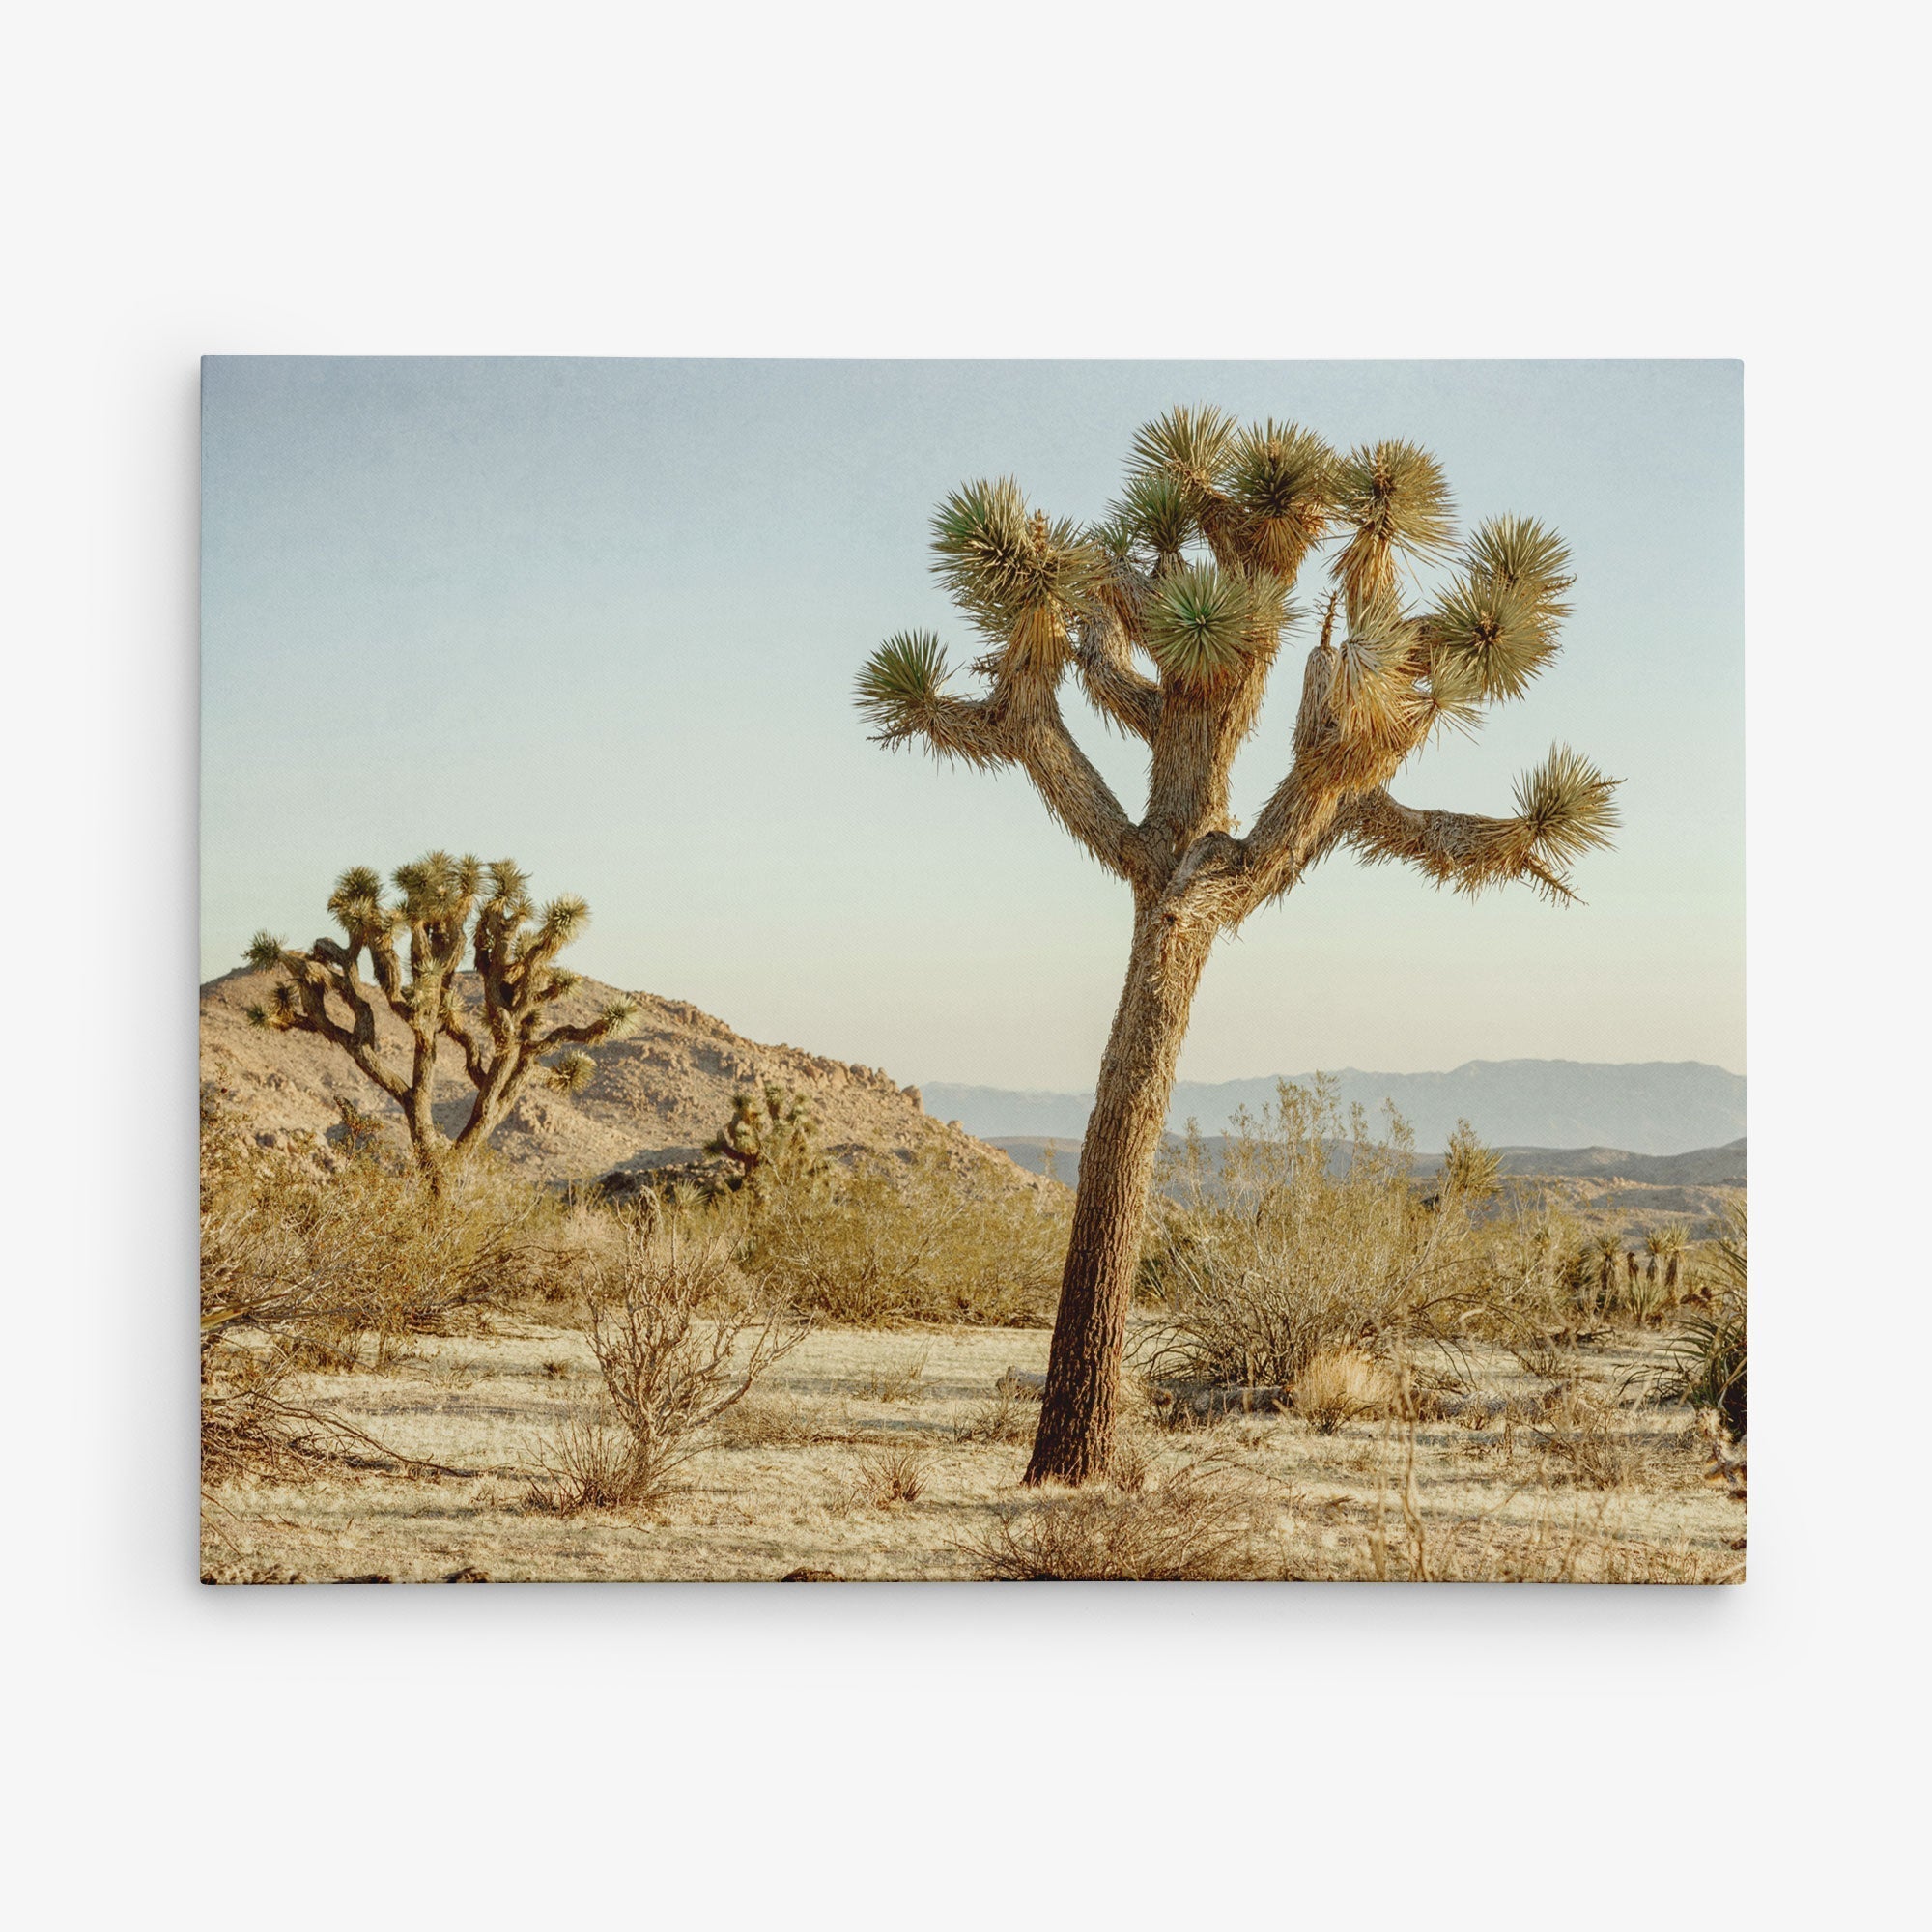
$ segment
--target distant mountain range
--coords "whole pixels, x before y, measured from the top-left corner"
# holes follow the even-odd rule
[[[1702,1062],[1606,1064],[1548,1060],[1473,1061],[1448,1072],[1378,1073],[1343,1068],[1335,1073],[1344,1106],[1359,1101],[1375,1115],[1388,1099],[1410,1124],[1418,1151],[1440,1151],[1462,1118],[1491,1146],[1509,1149],[1611,1151],[1651,1156],[1724,1148],[1746,1133],[1746,1079]],[[1084,1133],[1093,1094],[1009,1091],[934,1081],[921,1088],[927,1111],[942,1120],[957,1119],[969,1132],[986,1140],[1080,1138]],[[1191,1117],[1209,1135],[1220,1131],[1240,1106],[1256,1114],[1274,1100],[1277,1075],[1215,1083],[1179,1082],[1168,1117],[1169,1130],[1179,1132]],[[1313,1075],[1281,1076],[1305,1085]]]
[[[1642,1190],[1745,1186],[1747,1175],[1747,1142],[1743,1138],[1724,1146],[1693,1150],[1670,1155],[1651,1155],[1602,1146],[1563,1149],[1529,1146],[1499,1146],[1500,1171],[1505,1177],[1535,1177],[1618,1183]],[[1072,1137],[1003,1136],[989,1139],[1018,1165],[1071,1185],[1078,1179],[1081,1141]],[[1203,1142],[1208,1174],[1218,1173],[1226,1137],[1208,1136]],[[1440,1167],[1440,1154],[1417,1153],[1411,1170],[1419,1179],[1433,1174]],[[1330,1143],[1331,1165],[1337,1172],[1347,1169],[1347,1143]]]

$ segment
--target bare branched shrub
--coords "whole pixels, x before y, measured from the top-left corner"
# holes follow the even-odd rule
[[[702,1433],[746,1396],[759,1377],[803,1341],[809,1324],[786,1308],[757,1295],[732,1264],[724,1243],[620,1218],[613,1251],[602,1259],[591,1291],[588,1336],[603,1380],[604,1401],[595,1413],[577,1417],[540,1449],[541,1474],[529,1496],[534,1505],[567,1514],[588,1508],[639,1507],[663,1498],[674,1471],[702,1448]]]
[[[1618,1404],[1598,1391],[1576,1383],[1553,1390],[1546,1402],[1544,1421],[1531,1432],[1561,1480],[1606,1491],[1638,1486],[1647,1472],[1649,1458],[1644,1449],[1620,1424]]]
[[[1229,1483],[1221,1472],[1197,1465],[1175,1473],[1156,1489],[1090,1488],[1027,1506],[1003,1508],[993,1530],[964,1548],[990,1580],[1226,1580],[1268,1574],[1256,1546],[1265,1527],[1264,1514],[1249,1492]]]
[[[781,1179],[755,1198],[733,1196],[725,1210],[740,1217],[739,1264],[799,1308],[843,1322],[875,1324],[913,1321],[1021,1325],[1041,1321],[1052,1309],[1067,1236],[1069,1206],[1065,1196],[1014,1186],[936,1146],[912,1162],[868,1161],[857,1170],[790,1186]]]

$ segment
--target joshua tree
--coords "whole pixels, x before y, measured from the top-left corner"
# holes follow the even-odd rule
[[[1660,1230],[1656,1237],[1659,1244],[1657,1252],[1662,1257],[1664,1264],[1664,1289],[1667,1298],[1674,1303],[1677,1299],[1682,1264],[1687,1245],[1687,1232],[1682,1224],[1672,1223]]]
[[[1324,855],[1347,848],[1368,863],[1402,861],[1466,893],[1516,880],[1567,903],[1569,862],[1609,839],[1614,783],[1564,747],[1519,782],[1511,817],[1410,809],[1384,787],[1439,725],[1471,725],[1486,705],[1520,696],[1554,653],[1572,572],[1561,540],[1530,518],[1490,520],[1456,554],[1450,495],[1436,460],[1408,442],[1386,441],[1339,457],[1310,431],[1270,421],[1241,430],[1215,409],[1179,409],[1137,434],[1123,496],[1100,524],[1085,529],[1029,507],[1013,481],[973,482],[947,498],[932,520],[935,569],[985,647],[970,668],[985,685],[978,696],[951,692],[941,640],[927,633],[898,633],[874,652],[858,680],[858,702],[888,748],[913,743],[979,768],[1018,767],[1064,828],[1133,894],[1133,933],[1124,985],[1095,1086],[1039,1426],[1026,1480],[1081,1483],[1106,1474],[1111,1456],[1118,1372],[1151,1173],[1193,998],[1214,938],[1291,892]],[[1289,595],[1304,560],[1327,539],[1333,593],[1305,667],[1289,767],[1243,837],[1228,810],[1231,763],[1255,723],[1269,672],[1296,613]],[[1145,747],[1150,767],[1146,811],[1136,822],[1073,739],[1059,701],[1069,673],[1107,721]],[[1402,565],[1455,557],[1447,587],[1418,607],[1403,603]]]
[[[733,1095],[731,1116],[723,1129],[704,1147],[705,1153],[727,1158],[738,1168],[737,1185],[748,1186],[758,1196],[775,1180],[810,1186],[825,1179],[828,1164],[818,1149],[816,1122],[803,1098],[766,1082],[761,1100],[743,1093]]]
[[[1598,1312],[1606,1311],[1614,1305],[1618,1268],[1624,1254],[1622,1236],[1614,1231],[1605,1229],[1595,1237],[1591,1251],[1595,1258],[1598,1275]]]
[[[363,1074],[400,1106],[417,1161],[434,1188],[440,1187],[450,1164],[480,1147],[507,1114],[546,1053],[569,1047],[544,1071],[551,1084],[570,1092],[582,1087],[593,1065],[582,1049],[620,1036],[634,1024],[638,1008],[628,1000],[613,1002],[589,1025],[543,1025],[552,1004],[580,984],[580,977],[552,963],[588,921],[588,908],[580,897],[558,897],[538,910],[528,896],[526,877],[515,864],[433,852],[393,873],[397,898],[385,899],[380,875],[364,867],[343,872],[327,905],[346,939],[320,938],[304,952],[265,932],[255,936],[246,956],[256,970],[281,972],[269,1003],[249,1008],[250,1021],[270,1030],[312,1032],[340,1047]],[[452,1138],[439,1130],[431,1112],[437,1055],[441,1038],[454,1043],[475,1094],[467,1122]],[[409,1028],[412,1045],[406,1069],[385,1058],[375,1025],[379,1001]],[[455,982],[468,949],[482,983],[482,1025],[474,1024]],[[375,984],[363,980],[359,963],[366,951]]]

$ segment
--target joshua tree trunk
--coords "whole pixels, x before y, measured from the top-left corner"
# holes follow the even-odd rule
[[[1122,1350],[1152,1174],[1193,1000],[1207,957],[1207,944],[1179,940],[1154,905],[1143,905],[1137,912],[1129,968],[1097,1081],[1095,1101],[1082,1145],[1080,1180],[1053,1337],[1041,1417],[1025,1481],[1080,1484],[1104,1476],[1112,1454],[1117,1377],[1111,1372]]]
[[[1383,787],[1442,723],[1469,724],[1488,705],[1520,696],[1552,654],[1571,579],[1561,540],[1527,518],[1492,519],[1463,545],[1455,582],[1422,611],[1400,602],[1401,559],[1447,559],[1455,529],[1445,482],[1434,458],[1406,443],[1385,442],[1339,456],[1305,429],[1272,421],[1242,431],[1217,412],[1179,410],[1139,433],[1125,499],[1088,530],[1031,509],[1011,481],[973,483],[947,499],[933,520],[935,569],[990,648],[972,665],[988,686],[978,698],[949,691],[945,652],[935,635],[904,632],[884,643],[860,674],[858,699],[886,746],[922,742],[938,756],[983,769],[1020,768],[1063,828],[1134,894],[1134,942],[1089,1122],[1039,1427],[1026,1480],[1082,1483],[1106,1475],[1112,1457],[1116,1387],[1153,1166],[1195,991],[1215,937],[1286,895],[1328,851],[1349,846],[1369,863],[1399,861],[1467,893],[1517,880],[1567,902],[1566,862],[1608,839],[1613,783],[1565,748],[1519,783],[1517,814],[1503,819],[1406,807]],[[1305,554],[1337,525],[1327,618],[1305,665],[1289,768],[1240,838],[1230,812],[1230,767],[1258,719],[1269,672],[1295,615],[1288,596]],[[1058,696],[1069,673],[1108,723],[1146,750],[1147,812],[1135,821],[1070,734]]]

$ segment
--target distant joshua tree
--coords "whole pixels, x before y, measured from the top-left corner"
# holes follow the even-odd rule
[[[775,1180],[808,1188],[825,1179],[830,1166],[819,1151],[817,1124],[805,1100],[772,1083],[764,1084],[761,1099],[745,1093],[733,1094],[731,1116],[723,1129],[703,1148],[706,1154],[724,1157],[734,1164],[738,1181],[761,1196]]]
[[[1290,893],[1325,855],[1345,847],[1369,864],[1401,861],[1467,894],[1514,880],[1568,903],[1570,862],[1609,840],[1614,782],[1564,747],[1519,782],[1512,817],[1409,809],[1384,787],[1439,725],[1472,725],[1487,705],[1520,696],[1555,652],[1572,575],[1561,540],[1528,517],[1491,519],[1455,554],[1452,503],[1437,461],[1411,443],[1388,440],[1339,456],[1311,431],[1270,420],[1245,429],[1207,407],[1176,410],[1137,434],[1123,496],[1100,524],[1086,529],[1030,507],[1013,481],[973,482],[947,498],[932,519],[934,568],[985,646],[970,668],[985,687],[976,697],[949,692],[947,659],[936,635],[901,632],[875,651],[858,679],[858,702],[886,747],[915,744],[980,769],[1019,768],[1066,832],[1132,892],[1135,918],[1128,965],[1088,1126],[1041,1417],[1026,1480],[1080,1484],[1105,1475],[1111,1463],[1118,1377],[1151,1178],[1193,998],[1215,937]],[[1282,639],[1297,615],[1289,594],[1308,554],[1331,535],[1333,593],[1304,670],[1291,763],[1243,838],[1229,811],[1230,767],[1254,724]],[[1146,748],[1150,780],[1144,816],[1132,819],[1068,731],[1059,696],[1069,672],[1105,719]],[[1419,610],[1402,602],[1401,564],[1456,556],[1453,582]]]
[[[271,1031],[309,1031],[340,1047],[363,1074],[400,1106],[415,1156],[432,1186],[440,1190],[451,1166],[482,1145],[510,1110],[546,1054],[567,1047],[543,1072],[551,1085],[575,1092],[589,1079],[594,1065],[582,1049],[620,1037],[634,1025],[638,1009],[628,999],[612,1003],[589,1025],[543,1025],[551,1005],[581,983],[580,977],[552,963],[588,922],[588,908],[581,897],[558,897],[538,910],[528,896],[526,875],[510,860],[490,864],[435,851],[393,873],[397,898],[385,899],[380,875],[364,867],[343,872],[327,905],[346,939],[320,938],[303,952],[264,931],[246,952],[251,967],[282,973],[269,1003],[249,1008],[249,1020]],[[452,1138],[434,1122],[432,1104],[438,1045],[451,1041],[476,1093],[467,1122]],[[390,1063],[379,1044],[376,1021],[379,1001],[409,1028],[412,1043],[406,1068]],[[467,950],[482,984],[481,1025],[476,1024],[456,986]],[[364,981],[359,965],[366,952],[374,984]]]

